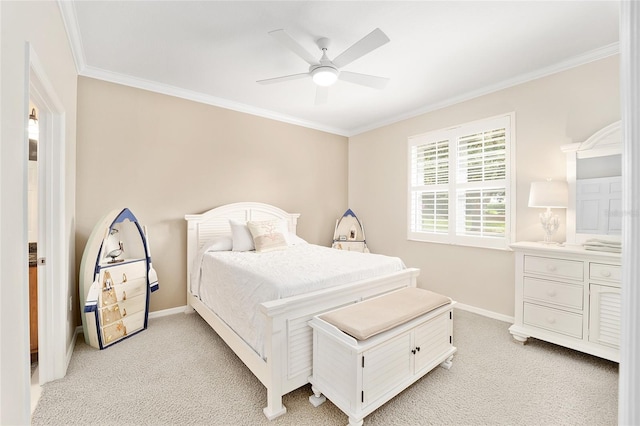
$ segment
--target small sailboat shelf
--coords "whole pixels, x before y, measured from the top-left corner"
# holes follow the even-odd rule
[[[364,228],[362,224],[355,214],[350,208],[336,222],[332,247],[336,249],[369,253],[369,250],[366,243]]]
[[[103,349],[147,328],[150,293],[159,288],[157,274],[152,264],[146,228],[141,226],[131,211],[126,208],[109,212],[95,226],[86,244],[80,267],[80,301],[83,312],[82,316],[83,328],[86,343],[95,348]]]

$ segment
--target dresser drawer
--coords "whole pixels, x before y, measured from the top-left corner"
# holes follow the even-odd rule
[[[124,318],[102,328],[102,340],[104,346],[111,344],[120,339],[126,336],[144,328],[145,318],[145,312],[141,311],[131,315],[128,315]]]
[[[130,315],[146,310],[146,298],[144,294],[140,294],[139,296],[124,300],[100,309],[100,315],[101,325],[104,327]]]
[[[554,304],[579,310],[583,309],[583,286],[528,277],[524,277],[524,281],[523,294],[525,299],[535,300],[541,302]]]
[[[583,269],[584,265],[581,261],[566,260],[526,255],[524,257],[524,270],[525,274],[538,274],[558,278],[582,281],[584,277]]]
[[[602,264],[598,263],[591,262],[589,270],[589,276],[591,280],[596,280],[609,282],[614,283],[620,283],[622,271],[621,270],[621,266],[617,265]]]
[[[583,326],[582,321],[582,315],[572,313],[560,310],[524,302],[524,314],[523,322],[526,324],[551,331],[560,333],[581,339]]]
[[[100,276],[99,278],[101,284],[109,277],[111,278],[111,285],[117,285],[125,283],[128,281],[144,278],[146,281],[146,262],[142,260],[127,263],[123,263],[112,265],[105,267],[103,266],[100,270]]]
[[[114,288],[116,296],[118,302],[141,295],[141,294],[145,294],[147,287],[147,283],[146,279],[142,279],[128,280],[126,283],[117,285]]]

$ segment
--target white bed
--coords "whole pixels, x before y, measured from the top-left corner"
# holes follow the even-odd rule
[[[247,323],[229,317],[220,306],[215,304],[217,294],[200,287],[200,279],[206,281],[211,273],[205,271],[228,262],[263,257],[272,265],[280,264],[284,266],[289,261],[281,256],[292,255],[297,252],[304,256],[315,255],[311,247],[305,247],[303,243],[286,250],[291,253],[219,253],[205,260],[204,248],[219,236],[230,234],[229,219],[243,222],[279,219],[287,221],[289,233],[295,234],[299,214],[291,214],[271,205],[250,202],[231,204],[212,209],[205,213],[184,216],[188,223],[187,244],[187,309],[197,311],[223,339],[267,389],[267,405],[263,410],[268,419],[272,419],[285,413],[286,409],[282,403],[282,396],[307,383],[312,371],[312,331],[307,323],[314,315],[404,287],[415,287],[419,271],[410,267],[391,271],[386,267],[378,271],[378,276],[362,279],[358,273],[341,277],[339,281],[327,278],[321,286],[317,279],[304,284],[306,293],[291,295],[289,290],[278,291],[271,296],[276,298],[269,301],[269,292],[252,299],[253,309],[245,314]],[[326,248],[327,252],[319,251],[319,258],[331,257],[340,251]],[[260,275],[255,275],[254,290],[261,287],[256,283],[262,279]],[[215,274],[218,281],[228,279],[224,274]],[[200,277],[201,269],[205,270],[204,277]],[[278,279],[277,272],[270,280]],[[250,289],[247,294],[255,293]]]

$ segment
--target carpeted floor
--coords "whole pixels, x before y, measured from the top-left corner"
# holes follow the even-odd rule
[[[66,377],[44,385],[41,398],[32,417],[32,425],[96,424],[108,425],[345,425],[349,418],[328,401],[316,409],[307,401],[311,392],[308,384],[284,397],[287,414],[270,422],[263,416],[262,409],[266,404],[266,390],[224,343],[197,314],[179,314],[150,320],[148,329],[103,351],[86,346],[81,336],[76,346]],[[454,313],[454,344],[458,349],[451,370],[437,368],[366,418],[366,425],[617,425],[618,367],[615,363],[533,339],[525,346],[513,342],[508,331],[509,324],[456,309]]]

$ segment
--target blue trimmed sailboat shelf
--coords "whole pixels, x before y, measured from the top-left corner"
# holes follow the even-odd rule
[[[337,249],[362,252],[368,253],[369,251],[366,242],[363,225],[352,210],[348,209],[336,222],[336,227],[335,227],[332,247]]]
[[[142,227],[131,211],[126,209],[111,211],[100,220],[94,228],[87,242],[83,255],[80,268],[80,301],[83,312],[82,319],[85,342],[92,347],[103,349],[147,328],[150,293],[159,288],[157,276],[151,261],[146,228]]]

